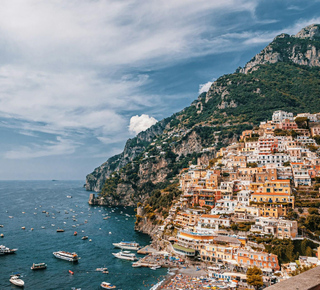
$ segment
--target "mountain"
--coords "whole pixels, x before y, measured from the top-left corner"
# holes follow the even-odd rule
[[[261,121],[271,118],[273,111],[282,109],[293,112],[320,112],[320,104],[319,100],[320,92],[320,25],[310,25],[294,36],[283,34],[278,36],[264,49],[247,63],[244,68],[239,68],[235,73],[222,76],[214,82],[207,93],[202,93],[190,106],[175,114],[157,123],[145,131],[140,133],[134,138],[128,140],[122,153],[111,158],[86,177],[86,190],[100,191],[106,202],[113,205],[134,205],[149,198],[162,200],[165,204],[170,204],[170,198],[177,194],[173,186],[177,182],[176,175],[184,168],[191,164],[201,163],[205,164],[214,157],[215,151],[237,139],[243,130],[251,129]],[[164,199],[160,190],[167,193],[168,198]]]

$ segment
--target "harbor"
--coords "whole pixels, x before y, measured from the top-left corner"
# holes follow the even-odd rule
[[[50,281],[51,289],[69,289],[73,288],[92,289],[98,289],[103,281],[110,283],[119,289],[146,290],[165,278],[168,269],[161,268],[154,271],[147,267],[133,268],[132,262],[115,258],[112,254],[121,250],[114,247],[113,243],[124,241],[135,241],[142,246],[150,245],[150,238],[146,235],[134,231],[135,213],[133,208],[113,208],[98,206],[88,206],[88,193],[83,189],[81,181],[66,182],[50,181],[30,182],[0,182],[0,189],[3,199],[3,205],[0,209],[0,231],[4,236],[1,240],[1,244],[7,248],[18,250],[13,254],[0,255],[0,289],[10,289],[10,276],[17,272],[21,274],[21,278],[25,284],[25,289],[47,289],[47,282]],[[59,251],[74,252],[81,258],[76,263],[56,258],[52,253]],[[31,270],[32,265],[46,263],[46,269],[38,270]],[[131,251],[140,259],[145,257],[135,251]],[[10,202],[10,196],[15,196],[15,203]],[[100,268],[107,268],[107,271],[95,271]],[[64,229],[64,232],[56,232],[57,228]],[[73,198],[66,198],[69,194]],[[89,238],[83,240],[84,235]],[[24,226],[24,231],[20,228]],[[76,230],[77,235],[73,235]]]

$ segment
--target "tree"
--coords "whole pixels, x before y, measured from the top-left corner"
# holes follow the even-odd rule
[[[317,208],[310,208],[309,207],[308,212],[310,215],[315,214],[317,214],[318,216],[319,213]]]
[[[298,212],[301,214],[302,214],[304,210],[302,208],[298,208]]]
[[[253,266],[255,267],[248,268],[246,275],[247,275],[247,283],[252,286],[257,290],[259,289],[259,287],[263,286],[262,271],[261,269],[256,266]]]

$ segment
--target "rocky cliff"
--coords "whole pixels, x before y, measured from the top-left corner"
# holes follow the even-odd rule
[[[271,64],[279,62],[292,62],[301,65],[316,66],[320,66],[320,25],[316,24],[313,24],[304,28],[294,36],[289,35],[284,33],[278,36],[265,48],[261,52],[255,56],[246,64],[244,68],[240,69],[240,73],[246,73],[259,68],[256,66],[263,64]]]
[[[119,155],[114,156],[87,176],[86,186],[87,190],[101,191],[100,195],[104,197],[107,203],[114,205],[133,205],[154,196],[162,197],[159,191],[176,182],[176,176],[182,168],[201,162],[205,163],[214,156],[215,151],[225,145],[236,140],[243,130],[249,129],[266,119],[271,118],[272,112],[281,109],[293,112],[320,112],[319,94],[320,96],[319,41],[319,25],[311,25],[302,30],[295,36],[281,34],[259,54],[247,63],[245,67],[235,73],[223,76],[213,83],[209,91],[200,95],[189,107],[158,123],[136,137],[127,141],[124,151]]]
[[[93,172],[87,175],[86,180],[85,188],[89,191],[93,191],[100,192],[106,180],[113,172],[118,170],[123,167],[130,162],[145,150],[146,148],[154,138],[162,134],[165,127],[170,120],[171,119],[167,118],[158,122],[154,125],[145,131],[141,132],[134,138],[127,141],[124,148],[123,152],[110,158],[104,163],[100,166],[96,168]]]

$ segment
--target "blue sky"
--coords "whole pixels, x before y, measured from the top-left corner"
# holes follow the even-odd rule
[[[269,43],[277,35],[283,32],[295,34],[302,28],[313,23],[320,23],[320,1],[289,1],[219,0],[209,1],[173,0],[169,1],[99,0],[46,1],[34,0],[1,0],[0,16],[0,179],[85,179],[86,175],[113,155],[121,152],[127,139],[135,136],[137,132],[189,105],[198,95],[202,84],[204,89],[213,81],[221,75],[234,72],[238,66],[242,66]]]

